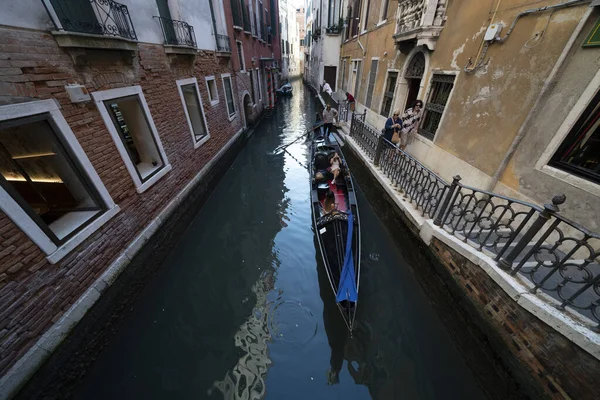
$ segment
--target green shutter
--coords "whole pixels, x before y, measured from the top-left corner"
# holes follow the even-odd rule
[[[583,47],[596,47],[600,46],[600,20],[599,18],[589,35],[586,39],[583,44]]]

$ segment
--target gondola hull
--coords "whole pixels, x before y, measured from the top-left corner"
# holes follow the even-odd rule
[[[360,219],[352,179],[340,147],[332,134],[331,140],[324,140],[322,129],[318,128],[312,137],[310,143],[310,172],[313,225],[317,239],[318,249],[322,257],[329,281],[341,313],[350,331],[354,329],[355,318],[358,300],[358,293],[360,277],[361,242],[360,237]],[[331,163],[330,159],[336,152],[341,160],[341,168],[337,181],[332,181]],[[335,206],[331,207],[328,201],[334,199]]]

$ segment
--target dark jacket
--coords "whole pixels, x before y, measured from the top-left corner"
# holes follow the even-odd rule
[[[391,117],[386,120],[384,131],[385,130],[384,134],[384,138],[389,141],[391,141],[394,132],[394,128],[392,128],[392,125],[396,124],[400,124],[401,127],[402,125],[402,121],[400,117],[395,120]],[[398,128],[399,131],[402,128]]]

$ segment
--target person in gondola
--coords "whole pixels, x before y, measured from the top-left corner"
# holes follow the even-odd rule
[[[337,182],[338,177],[340,172],[341,164],[341,160],[338,154],[334,153],[333,157],[330,159],[330,163],[331,167],[330,166],[330,171],[333,175],[333,182]]]
[[[327,214],[333,211],[337,208],[337,205],[335,201],[335,197],[334,193],[330,190],[328,190],[323,205],[324,212]]]

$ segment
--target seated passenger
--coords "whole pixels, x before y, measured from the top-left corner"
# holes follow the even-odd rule
[[[326,195],[323,205],[324,212],[327,214],[337,209],[337,205],[335,202],[335,197],[334,193],[330,190],[329,190]]]
[[[333,174],[333,182],[337,181],[340,171],[341,160],[338,154],[334,153],[333,157],[330,160],[330,166],[331,164],[330,170]]]

